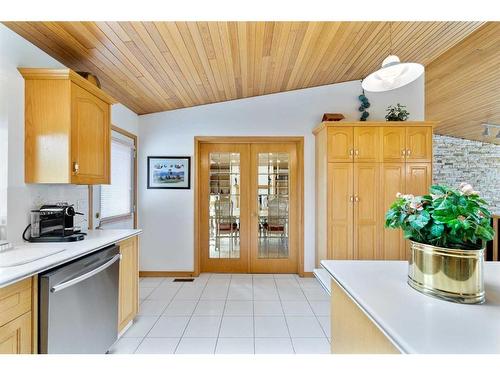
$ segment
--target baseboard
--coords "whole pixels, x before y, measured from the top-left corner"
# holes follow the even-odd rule
[[[139,271],[139,276],[142,277],[190,277],[199,276],[193,271]]]
[[[304,272],[299,276],[306,278],[310,278],[314,277],[314,273],[312,272]]]

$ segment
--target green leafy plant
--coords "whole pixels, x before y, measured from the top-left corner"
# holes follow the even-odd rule
[[[387,113],[385,117],[386,121],[406,121],[408,118],[410,114],[406,109],[406,106],[398,104],[397,102],[397,106],[390,106],[386,109]]]
[[[430,194],[419,196],[397,194],[397,198],[390,207],[385,216],[385,227],[394,229],[401,228],[405,238],[418,242],[446,248],[467,249],[478,249],[483,247],[482,241],[488,241],[493,239],[494,233],[490,223],[491,215],[487,208],[487,203],[479,197],[479,193],[472,188],[470,184],[462,183],[458,189],[454,189],[440,185],[434,185],[430,187]]]

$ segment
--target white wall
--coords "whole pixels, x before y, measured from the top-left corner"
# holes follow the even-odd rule
[[[85,213],[84,217],[78,216],[75,223],[86,229],[88,223],[87,219],[88,209],[88,186],[83,186],[60,184],[24,184],[24,80],[16,68],[21,67],[63,68],[64,66],[41,50],[0,23],[0,100],[0,216],[0,239],[5,238],[12,242],[21,241],[21,234],[29,221],[29,210],[39,207],[43,203],[55,203],[59,201],[66,201],[75,205],[78,210]],[[122,127],[131,132],[137,133],[137,115],[120,104],[112,107],[112,121],[118,126]]]
[[[194,136],[250,136],[254,135],[281,136],[305,136],[304,160],[305,172],[304,191],[305,227],[305,271],[311,271],[315,265],[314,222],[315,218],[314,209],[314,138],[311,131],[321,120],[323,113],[343,113],[347,120],[359,120],[358,108],[360,104],[357,98],[361,91],[360,81],[343,83],[238,100],[141,116],[139,118],[139,225],[144,231],[141,241],[141,270],[192,271],[194,262],[193,236],[194,214],[194,190],[166,190],[146,188],[146,161],[148,155],[194,155]],[[388,105],[399,103],[407,105],[411,120],[424,120],[424,77],[417,81],[404,88],[381,94],[367,94],[371,103],[369,120],[384,120],[385,110]]]

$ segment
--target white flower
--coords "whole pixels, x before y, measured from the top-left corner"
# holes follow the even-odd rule
[[[466,183],[462,183],[460,186],[460,190],[463,194],[468,196],[474,193],[474,189],[473,189],[472,185]]]

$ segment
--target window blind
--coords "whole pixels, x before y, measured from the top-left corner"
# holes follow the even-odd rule
[[[133,183],[133,168],[134,146],[118,139],[112,139],[111,146],[111,185],[101,185],[100,210],[102,219],[131,214],[133,210],[132,205]]]

